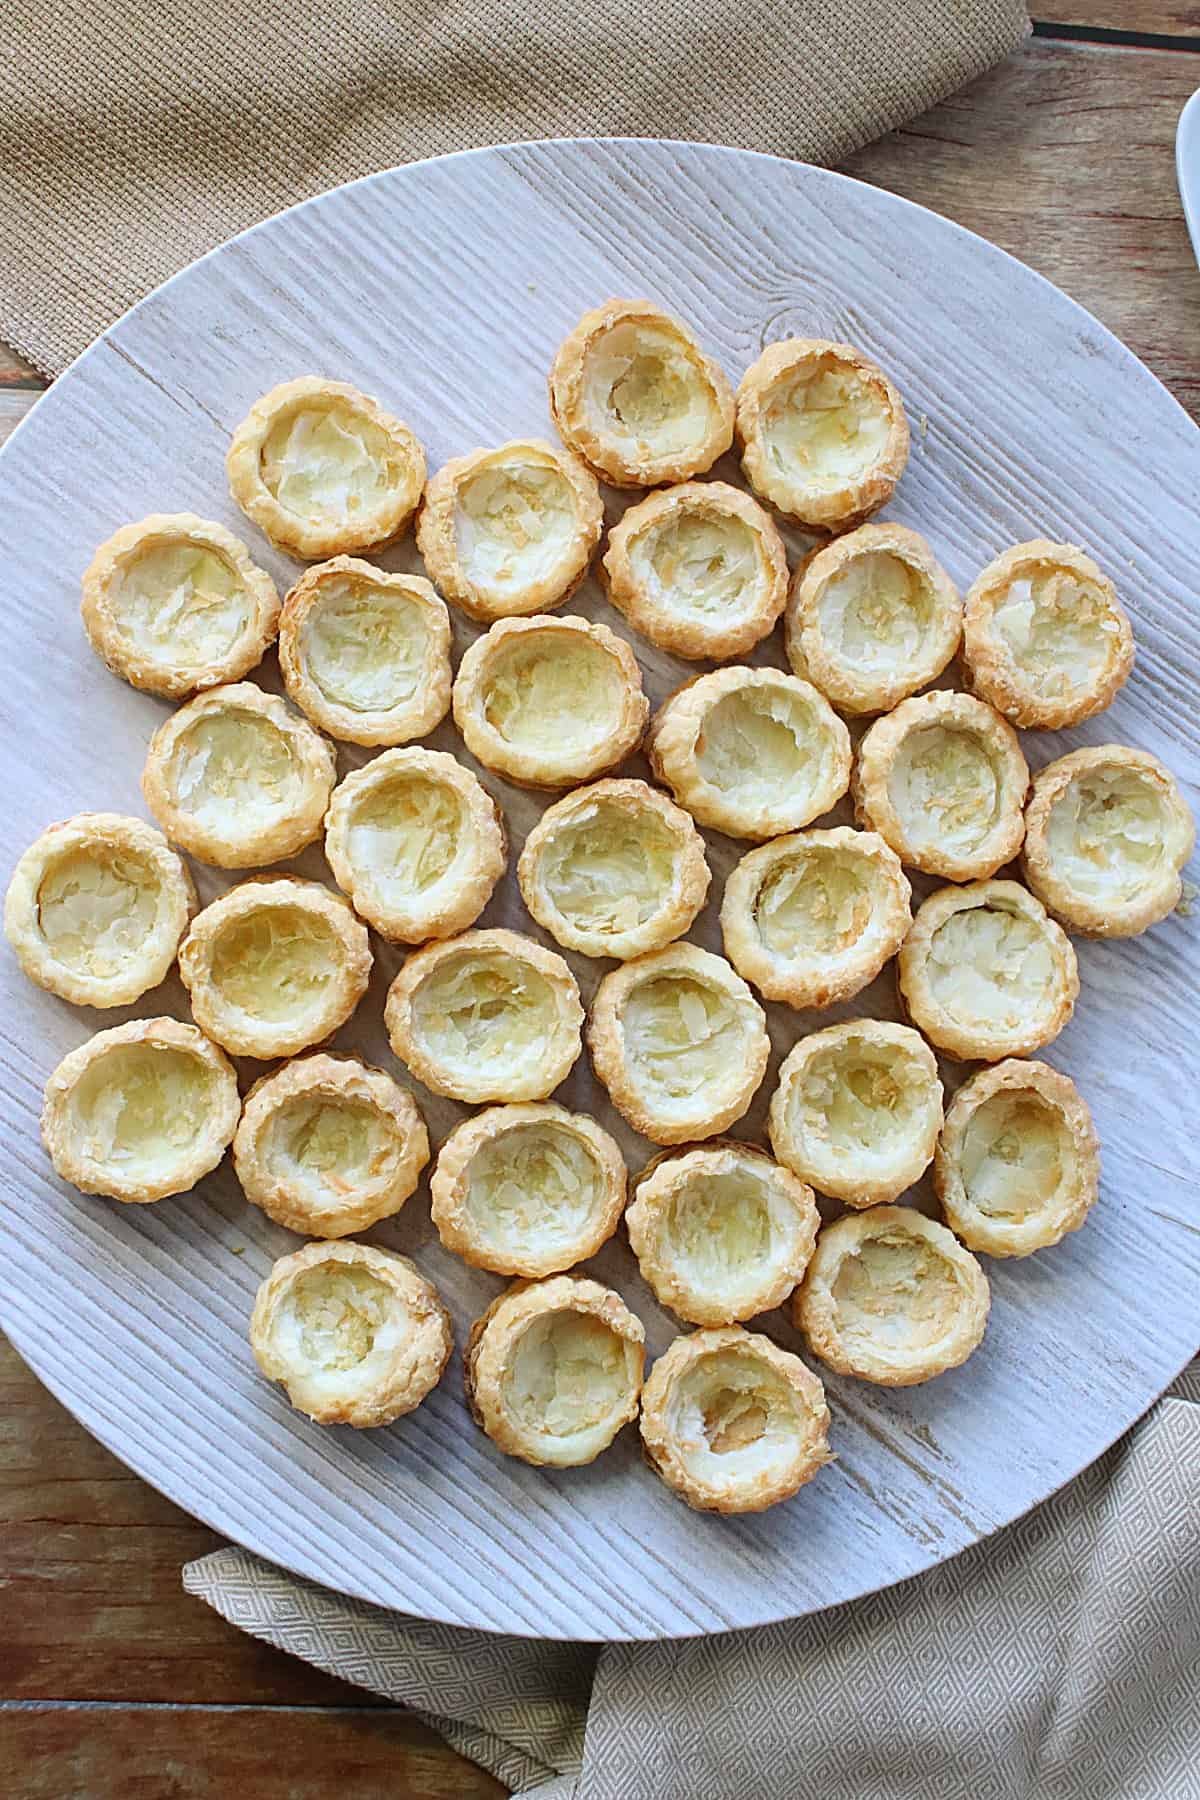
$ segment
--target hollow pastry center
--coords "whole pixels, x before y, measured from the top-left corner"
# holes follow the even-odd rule
[[[967,1202],[987,1216],[1019,1222],[1052,1204],[1075,1162],[1069,1131],[1060,1111],[1033,1091],[998,1091],[974,1110],[964,1134],[958,1160]]]
[[[577,530],[576,502],[570,484],[558,468],[534,461],[489,463],[467,476],[457,488],[454,527],[458,557],[468,579],[477,587],[503,596],[552,579],[572,548]]]
[[[362,1267],[333,1262],[306,1269],[291,1282],[283,1307],[280,1328],[293,1341],[302,1361],[314,1370],[331,1373],[351,1370],[366,1360],[387,1330],[400,1303],[393,1289]]]
[[[397,478],[393,448],[386,434],[370,419],[344,402],[325,405],[304,403],[275,420],[260,450],[259,469],[263,483],[284,510],[309,522],[336,525],[372,512],[388,495]]]
[[[170,780],[176,804],[199,823],[224,828],[234,826],[239,837],[258,831],[268,822],[288,817],[304,802],[305,774],[288,738],[270,719],[248,710],[228,708],[200,716],[177,737],[171,753]]]
[[[943,1256],[924,1239],[903,1230],[892,1229],[862,1240],[854,1252],[843,1257],[832,1287],[838,1332],[848,1348],[907,1356],[927,1350],[945,1337],[955,1323],[962,1295],[956,1273]]]
[[[273,1112],[261,1139],[261,1154],[272,1179],[319,1202],[337,1205],[357,1192],[386,1181],[396,1167],[397,1137],[389,1120],[371,1103],[332,1093],[309,1092],[292,1096]]]
[[[872,895],[864,872],[848,854],[813,846],[771,863],[753,898],[753,915],[759,938],[768,950],[784,959],[812,956],[830,957],[851,949],[861,938],[871,923]]]
[[[741,688],[723,696],[705,715],[696,746],[697,765],[704,779],[721,793],[743,797],[762,796],[777,806],[782,795],[800,799],[824,778],[830,755],[828,736],[814,707],[805,697],[785,689],[756,686]]]
[[[620,672],[612,657],[597,644],[572,634],[527,637],[511,642],[491,659],[484,678],[483,712],[488,723],[503,740],[519,750],[560,752],[567,748],[589,748],[602,744],[623,712],[624,686]]]
[[[1058,986],[1059,977],[1049,937],[1037,921],[994,905],[969,907],[952,913],[932,935],[927,960],[927,978],[936,1001],[947,1013],[991,1023],[1014,1022],[1027,1016],[1031,1007],[1040,1010]]]
[[[1176,830],[1173,814],[1159,784],[1139,770],[1114,766],[1083,772],[1069,783],[1050,810],[1046,828],[1046,842],[1057,876],[1082,894],[1119,899],[1136,895],[1165,870],[1173,867]]]
[[[123,562],[113,602],[124,636],[152,660],[191,669],[221,660],[227,656],[246,628],[252,607],[242,580],[230,563],[215,549],[166,537],[141,545]]]
[[[694,1174],[672,1197],[663,1222],[664,1247],[674,1268],[694,1291],[703,1293],[741,1287],[745,1282],[759,1279],[770,1267],[778,1249],[769,1195],[764,1182],[746,1169],[734,1172]]]
[[[793,1452],[801,1425],[797,1402],[790,1388],[774,1368],[752,1353],[724,1348],[700,1357],[680,1377],[668,1416],[679,1455],[687,1468],[703,1475],[743,1473],[749,1476]]]
[[[563,1438],[600,1427],[621,1406],[627,1395],[629,1380],[625,1343],[605,1322],[592,1315],[565,1309],[536,1317],[517,1340],[501,1384],[505,1408],[528,1433]]]
[[[304,618],[301,635],[303,659],[309,676],[328,702],[358,713],[386,711],[414,699],[428,656],[429,632],[420,604],[394,591],[343,580],[322,585],[320,596]]]
[[[898,556],[884,549],[856,555],[822,585],[817,611],[821,633],[828,651],[853,667],[870,673],[898,663],[906,664],[920,658],[931,637],[935,619],[933,591],[927,579]]]
[[[555,1020],[554,995],[545,977],[528,963],[505,957],[488,957],[469,953],[443,959],[417,988],[412,1001],[414,1026],[432,1055],[445,1064],[470,1070],[475,1076],[490,1063],[506,1068],[538,1062],[552,1036]]]
[[[1010,583],[992,612],[991,626],[1026,682],[1037,694],[1056,698],[1090,682],[1111,657],[1120,626],[1102,589],[1066,570],[1045,569]]]
[[[762,410],[762,439],[768,458],[782,477],[820,491],[834,491],[860,478],[876,466],[885,454],[891,419],[883,397],[854,370],[823,356],[816,363],[782,379],[769,393]]]
[[[735,514],[714,514],[686,509],[641,533],[632,545],[631,564],[638,582],[663,609],[712,623],[742,614],[752,609],[763,566],[758,536],[744,520]]]
[[[443,880],[460,855],[467,828],[466,810],[458,793],[448,784],[419,775],[399,772],[372,786],[354,803],[347,834],[348,851],[357,874],[377,889],[388,893],[423,894]]]
[[[888,795],[913,850],[942,849],[969,852],[984,842],[995,826],[1001,806],[1001,776],[987,744],[975,733],[955,727],[931,725],[909,732],[902,740],[888,775]]]
[[[507,1252],[527,1251],[531,1244],[545,1250],[574,1242],[588,1225],[601,1195],[601,1173],[591,1149],[573,1133],[549,1123],[521,1125],[485,1142],[471,1161],[465,1202],[478,1235],[494,1248]]]
[[[627,323],[616,324],[593,344],[588,353],[584,375],[584,402],[592,429],[631,450],[648,450],[656,456],[683,451],[703,441],[715,426],[718,409],[716,395],[697,365],[690,347],[674,334],[661,326]]]
[[[828,1154],[839,1160],[861,1156],[885,1159],[906,1150],[923,1114],[923,1089],[914,1063],[901,1050],[850,1039],[814,1054],[793,1085],[789,1109],[792,1125],[803,1137],[806,1150],[818,1159]]]
[[[325,920],[296,906],[265,906],[231,921],[217,935],[211,950],[211,979],[226,1004],[271,1024],[301,1017],[320,1005],[336,977],[341,951],[334,932]]]
[[[187,1157],[204,1134],[212,1106],[215,1075],[194,1056],[179,1048],[143,1043],[116,1046],[91,1062],[71,1091],[69,1103],[72,1132],[92,1162],[116,1170],[131,1178],[144,1178]]]
[[[96,843],[74,847],[48,862],[37,889],[37,915],[40,934],[56,961],[80,974],[97,978],[112,978],[145,952],[156,925],[161,892],[157,876],[146,860],[129,850]]]
[[[651,920],[669,900],[675,886],[677,842],[668,828],[649,810],[634,811],[603,801],[594,803],[554,830],[541,855],[541,878],[559,914],[576,927],[604,934],[622,934]]]
[[[718,1092],[728,1087],[731,1075],[740,1078],[746,1031],[731,1000],[719,990],[682,973],[666,973],[641,982],[632,989],[625,1002],[623,1020],[626,1054],[643,1082],[668,1100],[690,1099],[709,1087]]]

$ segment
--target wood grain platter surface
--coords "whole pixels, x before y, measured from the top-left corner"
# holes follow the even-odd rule
[[[1192,582],[1200,559],[1200,439],[1184,412],[1125,348],[1040,277],[941,218],[842,177],[745,153],[622,141],[524,146],[462,155],[372,178],[276,218],[188,269],[115,327],[40,402],[0,457],[0,600],[8,642],[2,710],[11,855],[49,821],[89,807],[142,811],[138,780],[147,741],[166,707],[125,687],[92,657],[77,618],[78,579],[94,545],[121,523],[154,510],[198,510],[239,530],[285,586],[295,570],[254,534],[225,494],[222,457],[231,427],[272,382],[309,370],[353,380],[413,423],[436,465],[469,447],[548,428],[543,378],[555,346],[583,308],[609,293],[647,293],[689,318],[735,379],[767,340],[795,332],[857,342],[895,374],[914,422],[914,455],[889,514],[924,531],[962,585],[1003,544],[1040,534],[1085,542],[1115,577],[1136,622],[1139,667],[1110,713],[1073,733],[1024,738],[1034,766],[1080,742],[1129,741],[1162,755],[1195,801],[1200,754],[1194,699],[1200,651]],[[36,1136],[42,1083],[57,1059],[93,1031],[133,1013],[84,1014],[31,987],[4,955],[0,1051],[5,1235],[0,1320],[33,1368],[90,1429],[149,1481],[215,1528],[283,1566],[379,1604],[488,1630],[605,1640],[696,1634],[815,1610],[918,1572],[1013,1519],[1091,1460],[1149,1404],[1194,1351],[1200,1280],[1191,1150],[1197,1133],[1195,923],[1177,915],[1138,942],[1079,944],[1083,992],[1074,1020],[1047,1058],[1076,1077],[1094,1109],[1106,1154],[1101,1202],[1084,1231],[1048,1254],[989,1266],[995,1304],[986,1343],[964,1368],[916,1390],[889,1392],[829,1377],[836,1463],[788,1506],[727,1521],[689,1513],[641,1465],[633,1432],[587,1470],[542,1472],[502,1457],[467,1418],[457,1359],[428,1403],[393,1427],[364,1433],[314,1427],[257,1375],[244,1335],[255,1285],[295,1239],[244,1203],[228,1163],[191,1194],[139,1209],[81,1196],[54,1179]],[[412,1254],[448,1298],[459,1335],[503,1284],[441,1250],[423,1190],[370,1238]],[[861,997],[820,1017],[770,1008],[774,1056],[757,1103],[736,1131],[757,1138],[780,1057],[802,1032],[848,1012],[896,1016],[888,972]],[[382,1025],[382,997],[402,955],[379,942],[370,993],[336,1041],[394,1069]],[[657,1355],[675,1333],[617,1240],[588,1266],[629,1298]],[[614,1128],[635,1170],[650,1152],[609,1110],[583,1057],[557,1096]],[[691,936],[714,947],[722,878],[743,847],[709,834],[714,896]],[[545,802],[484,773],[519,844]],[[653,701],[693,671],[635,642]],[[480,921],[532,929],[510,879]],[[437,1141],[465,1110],[418,1092]],[[590,581],[569,608],[622,626]],[[173,981],[135,1010],[187,1013]],[[587,1000],[606,966],[571,957]],[[761,1323],[788,1348],[802,1348],[781,1313]],[[448,724],[429,740],[471,762]],[[330,879],[315,850],[287,866]],[[195,866],[205,900],[229,881]],[[410,540],[381,560],[416,568]],[[782,664],[778,633],[756,659]],[[459,652],[476,632],[456,619]]]

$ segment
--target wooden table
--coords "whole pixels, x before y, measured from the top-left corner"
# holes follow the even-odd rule
[[[306,1800],[336,1792],[347,1800],[479,1800],[505,1792],[492,1778],[457,1756],[414,1719],[240,1634],[180,1589],[179,1568],[219,1540],[137,1479],[77,1426],[0,1339],[0,1784],[9,1800],[116,1800],[116,1796],[223,1798],[240,1790],[258,1800]],[[1000,244],[1065,288],[1130,344],[1191,412],[1200,418],[1200,278],[1183,223],[1174,179],[1173,136],[1179,110],[1200,79],[1200,6],[1177,0],[1043,0],[1052,15],[1023,51],[939,108],[854,157],[848,172],[933,207]],[[11,430],[45,383],[0,345],[0,439]]]

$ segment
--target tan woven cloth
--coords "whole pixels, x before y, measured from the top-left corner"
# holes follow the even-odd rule
[[[649,135],[715,141],[828,164],[925,109],[1008,53],[1028,28],[1021,0],[566,0],[214,0],[0,0],[0,334],[47,373],[57,373],[125,308],[199,254],[289,204],[371,171],[456,149],[519,139],[581,135]]]

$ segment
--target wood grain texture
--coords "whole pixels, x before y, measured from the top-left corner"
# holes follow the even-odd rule
[[[1179,34],[1200,36],[1200,7],[1185,0],[1043,0],[1042,4],[1032,6],[1033,17],[1039,22],[1066,24],[1079,27],[1172,36]]]

